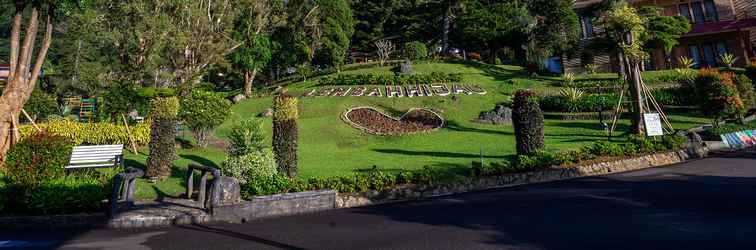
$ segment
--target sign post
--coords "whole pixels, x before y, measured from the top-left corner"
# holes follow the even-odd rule
[[[647,136],[662,136],[664,133],[660,114],[658,113],[644,113],[643,116]]]

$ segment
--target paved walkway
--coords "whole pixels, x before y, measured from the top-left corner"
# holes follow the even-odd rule
[[[107,230],[40,232],[0,232],[0,248],[12,246],[20,247],[80,249],[573,249],[756,249],[756,151],[727,154],[670,167],[544,184],[539,184],[445,197],[425,201],[400,203],[319,213],[238,224],[191,225],[135,231],[127,230],[115,231]]]

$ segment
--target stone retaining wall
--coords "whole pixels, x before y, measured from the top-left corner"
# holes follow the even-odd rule
[[[675,152],[662,153],[627,159],[568,168],[553,168],[530,172],[510,174],[494,177],[470,178],[455,184],[447,184],[430,186],[414,185],[408,185],[379,192],[375,191],[360,193],[339,193],[336,201],[336,208],[358,207],[395,201],[419,199],[445,195],[503,187],[534,183],[547,182],[582,177],[637,170],[654,167],[680,163],[686,160],[697,157],[706,152],[693,152],[679,151]]]
[[[337,193],[333,190],[321,190],[296,193],[280,194],[269,196],[262,196],[256,197],[249,201],[244,201],[238,204],[226,205],[214,208],[212,212],[213,220],[217,221],[234,222],[241,222],[264,218],[316,212],[335,208]]]

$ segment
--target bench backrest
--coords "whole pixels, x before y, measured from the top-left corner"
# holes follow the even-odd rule
[[[70,161],[66,169],[84,168],[114,167],[121,164],[123,155],[123,144],[117,145],[106,145],[84,146],[78,146],[74,147],[72,153]]]

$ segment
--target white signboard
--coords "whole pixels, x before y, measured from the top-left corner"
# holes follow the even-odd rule
[[[647,113],[643,114],[646,131],[647,136],[660,136],[664,134],[664,133],[661,121],[660,114],[656,113]]]

